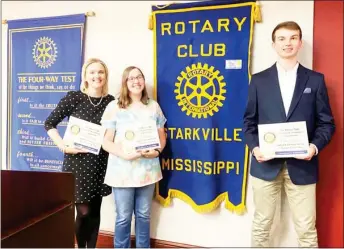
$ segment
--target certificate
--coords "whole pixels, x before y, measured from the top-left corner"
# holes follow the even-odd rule
[[[286,158],[298,156],[308,156],[309,143],[306,124],[305,120],[300,122],[295,122],[279,123],[259,125],[258,126],[259,144],[260,150],[264,156],[268,157],[281,158]]]
[[[101,126],[81,119],[71,116],[68,123],[63,139],[66,145],[74,148],[81,149],[85,150],[91,153],[98,155],[102,144],[105,132],[105,128]]]
[[[127,125],[124,130],[124,139],[123,148],[126,153],[131,153],[138,150],[146,150],[153,149],[161,147],[160,142],[159,136],[156,124],[156,122],[152,120],[148,120],[143,122]]]

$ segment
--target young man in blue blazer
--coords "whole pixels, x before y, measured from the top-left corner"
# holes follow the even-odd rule
[[[250,173],[251,175],[255,207],[254,219],[252,226],[252,247],[269,247],[269,235],[274,216],[276,206],[276,202],[283,186],[285,190],[292,214],[294,224],[298,237],[298,243],[300,247],[318,247],[318,243],[316,225],[316,183],[318,179],[318,154],[331,140],[335,127],[323,74],[305,68],[297,61],[297,55],[302,45],[302,31],[298,24],[290,21],[281,23],[276,26],[272,33],[273,46],[278,56],[277,62],[269,68],[252,76],[249,88],[248,100],[244,117],[244,133],[246,142],[252,154]],[[309,142],[308,156],[285,158],[267,158],[261,152],[259,147],[258,130],[258,124],[266,124],[292,122],[305,121],[306,123]]]

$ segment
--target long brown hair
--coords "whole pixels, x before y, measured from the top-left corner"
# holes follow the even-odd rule
[[[129,90],[127,84],[128,79],[130,72],[134,69],[135,69],[139,70],[142,75],[144,80],[145,80],[145,77],[141,69],[135,66],[128,66],[124,71],[122,75],[122,83],[120,91],[120,94],[118,102],[118,106],[121,108],[127,108],[132,102],[132,100],[129,94]],[[146,105],[148,104],[149,97],[146,89],[146,85],[144,85],[144,89],[143,89],[141,98],[141,102]]]

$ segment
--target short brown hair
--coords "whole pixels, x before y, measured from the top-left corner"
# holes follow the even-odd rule
[[[275,35],[276,31],[283,28],[291,30],[298,30],[299,32],[300,40],[302,40],[302,31],[300,27],[296,22],[292,21],[288,21],[280,23],[274,28],[274,29],[272,33],[272,41],[275,42]]]
[[[102,95],[104,96],[108,95],[108,69],[105,63],[101,60],[97,58],[89,58],[84,64],[82,68],[82,79],[80,88],[83,93],[87,93],[88,83],[86,80],[86,71],[89,65],[90,65],[94,63],[99,63],[104,67],[105,73],[105,83],[102,88]]]
[[[142,75],[144,80],[145,80],[145,77],[143,73],[142,74],[142,70],[135,66],[128,66],[124,71],[122,75],[122,83],[120,91],[120,96],[118,102],[118,106],[121,108],[127,108],[132,102],[132,100],[129,95],[129,90],[127,84],[128,79],[130,72],[134,69],[135,69],[139,70]],[[142,90],[141,102],[146,105],[148,104],[149,97],[146,89],[146,85],[145,84],[143,91]]]

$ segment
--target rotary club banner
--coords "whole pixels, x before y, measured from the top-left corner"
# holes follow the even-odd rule
[[[7,147],[7,168],[14,170],[35,171],[61,171],[63,162],[63,154],[57,148],[44,129],[44,122],[59,101],[68,91],[79,90],[81,79],[81,69],[83,61],[83,43],[85,19],[85,14],[40,18],[14,20],[8,21],[8,97],[7,134],[8,138]],[[63,135],[67,124],[67,120],[63,120],[58,127],[59,133]]]
[[[155,83],[156,97],[168,121],[166,125],[167,144],[162,154],[161,161],[163,176],[163,180],[157,184],[156,196],[162,205],[166,206],[170,205],[172,197],[176,197],[191,205],[194,210],[202,213],[212,211],[224,201],[226,208],[239,214],[245,212],[246,181],[249,152],[243,140],[243,116],[246,104],[250,75],[250,50],[252,42],[254,21],[260,21],[259,7],[255,1],[235,1],[209,1],[153,6],[150,26],[154,30],[155,72]]]

